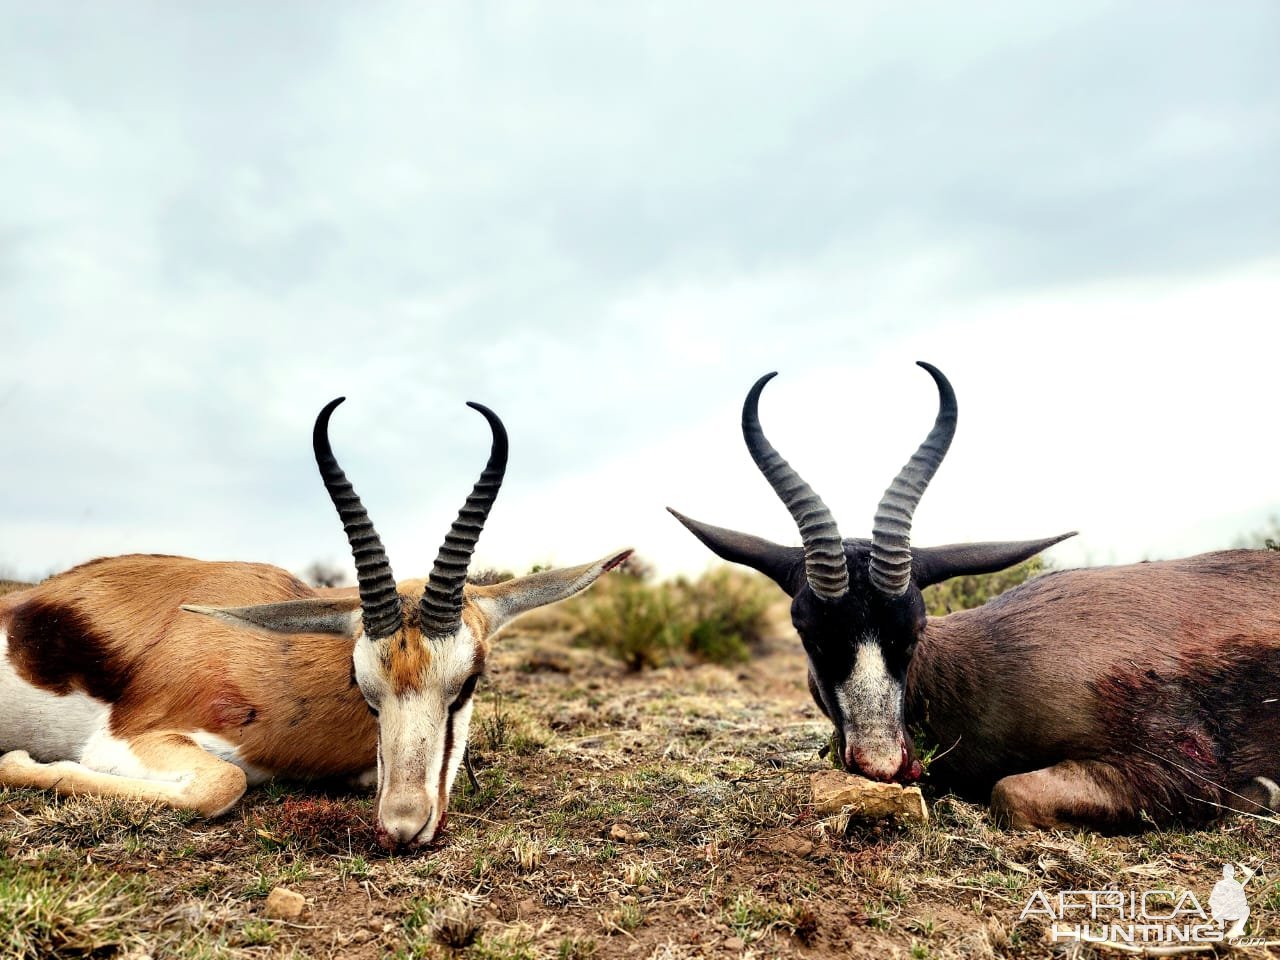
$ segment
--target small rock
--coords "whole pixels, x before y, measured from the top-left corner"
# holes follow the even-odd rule
[[[609,834],[609,839],[630,844],[642,843],[650,838],[650,834],[622,823],[614,823],[610,829]]]
[[[293,920],[300,917],[305,907],[305,898],[300,894],[285,887],[276,887],[271,890],[266,900],[264,911],[267,917],[278,919]]]
[[[739,951],[745,948],[745,942],[742,938],[734,936],[726,940],[724,944],[725,948],[731,951]]]
[[[820,814],[831,815],[846,812],[855,817],[867,819],[882,819],[890,817],[925,823],[928,819],[927,808],[919,788],[915,786],[904,787],[899,784],[877,782],[835,770],[826,770],[811,774],[810,780],[814,807]]]
[[[532,915],[537,910],[537,902],[532,898],[527,898],[518,902],[516,906],[517,917],[526,918]]]

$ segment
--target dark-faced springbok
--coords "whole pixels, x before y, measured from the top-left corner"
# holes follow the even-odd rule
[[[931,779],[972,799],[990,802],[999,820],[1015,827],[1131,829],[1143,823],[1202,822],[1230,809],[1259,814],[1280,804],[1280,553],[1237,549],[1173,561],[1050,572],[980,607],[938,618],[927,617],[921,589],[955,576],[996,571],[1027,559],[1071,534],[1040,540],[913,548],[908,540],[914,511],[951,443],[958,417],[954,390],[939,370],[922,363],[938,385],[941,405],[932,431],[886,492],[875,514],[872,540],[842,540],[829,509],[766,440],[758,420],[758,397],[773,373],[755,383],[743,407],[742,427],[748,450],[799,526],[803,547],[789,547],[673,514],[716,554],[767,574],[792,597],[792,619],[808,656],[810,693],[832,723],[841,766],[879,780],[910,782],[922,775],[908,728],[917,725],[943,752],[930,768]]]
[[[503,478],[509,446],[499,417],[480,404],[469,404],[485,416],[494,435],[488,463],[448,534],[428,578],[397,583],[373,524],[331,451],[327,424],[340,399],[326,405],[315,423],[313,446],[321,476],[345,527],[358,574],[358,591],[314,591],[280,568],[254,563],[214,563],[176,557],[135,555],[94,560],[0,601],[0,784],[82,794],[153,799],[213,817],[234,805],[249,784],[272,778],[348,777],[376,784],[376,825],[382,845],[417,847],[432,840],[445,822],[447,802],[466,747],[474,691],[493,636],[519,613],[575,595],[629,556],[629,549],[582,566],[547,571],[489,586],[466,584],[469,561]]]

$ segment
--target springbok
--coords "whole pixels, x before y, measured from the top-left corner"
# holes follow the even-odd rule
[[[484,587],[465,583],[470,559],[503,479],[508,451],[507,432],[493,411],[472,402],[493,431],[489,462],[446,536],[428,578],[396,583],[376,529],[332,453],[327,424],[341,397],[325,406],[314,425],[313,446],[320,474],[346,530],[358,576],[358,591],[314,591],[280,568],[254,563],[215,563],[177,557],[135,555],[93,560],[31,588],[0,598],[0,753],[0,786],[54,789],[60,793],[147,798],[214,817],[234,806],[249,784],[272,778],[350,778],[375,784],[378,841],[387,848],[428,844],[444,824],[448,798],[464,756],[476,682],[484,670],[489,643],[501,628],[522,612],[575,595],[627,558],[629,549],[577,567],[546,571]]]
[[[978,608],[927,618],[921,589],[951,577],[995,571],[1020,562],[1073,534],[1038,540],[913,548],[908,540],[914,510],[950,445],[957,422],[956,394],[940,370],[921,362],[937,384],[941,404],[933,429],[885,493],[875,515],[872,540],[842,540],[830,510],[764,438],[757,402],[772,373],[755,383],[744,403],[741,425],[749,452],[799,526],[803,547],[789,547],[673,514],[718,556],[765,573],[792,597],[791,616],[807,654],[810,693],[833,725],[837,759],[844,768],[883,781],[911,782],[923,774],[907,727],[917,727],[943,751],[929,768],[930,778],[972,800],[989,801],[998,820],[1013,827],[1131,829],[1143,823],[1203,822],[1229,809],[1255,813],[1280,807],[1280,553],[1238,549],[1172,561],[1048,572]]]

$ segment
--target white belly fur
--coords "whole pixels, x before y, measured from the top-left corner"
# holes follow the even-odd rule
[[[8,656],[6,631],[0,628],[0,754],[12,750],[25,750],[37,761],[80,760],[93,734],[106,730],[110,711],[109,704],[80,692],[58,695],[31,685],[18,674]]]
[[[111,705],[78,691],[61,695],[35,687],[19,676],[8,656],[6,631],[0,628],[0,754],[13,750],[23,750],[38,762],[76,761],[93,770],[121,776],[180,783],[191,775],[185,772],[151,770],[138,759],[125,741],[111,735],[109,728]],[[206,752],[243,768],[251,785],[270,779],[270,774],[242,761],[236,746],[207,731],[195,731],[190,735]]]
[[[247,783],[251,786],[257,785],[272,779],[272,773],[247,763],[241,758],[239,747],[212,733],[202,730],[197,730],[191,734],[192,739],[204,750],[216,757],[240,767],[246,774]]]

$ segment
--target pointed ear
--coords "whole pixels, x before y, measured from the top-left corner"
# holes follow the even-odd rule
[[[668,507],[668,511],[702,542],[723,559],[748,566],[770,577],[790,596],[794,596],[805,583],[803,547],[786,547],[761,538],[693,520]]]
[[[544,571],[490,585],[467,587],[467,598],[478,606],[486,618],[490,635],[494,634],[514,618],[527,611],[566,599],[586,589],[602,575],[618,566],[632,554],[631,548],[612,554],[593,563]]]
[[[990,573],[1007,568],[1030,558],[1051,546],[1077,534],[1073,531],[1058,536],[1039,540],[958,544],[927,548],[912,547],[912,573],[915,582],[921,589],[956,576]]]
[[[337,598],[313,598],[235,608],[194,605],[182,605],[182,610],[210,617],[235,627],[248,630],[262,630],[282,634],[314,633],[343,635],[353,638],[363,630],[359,596]]]

